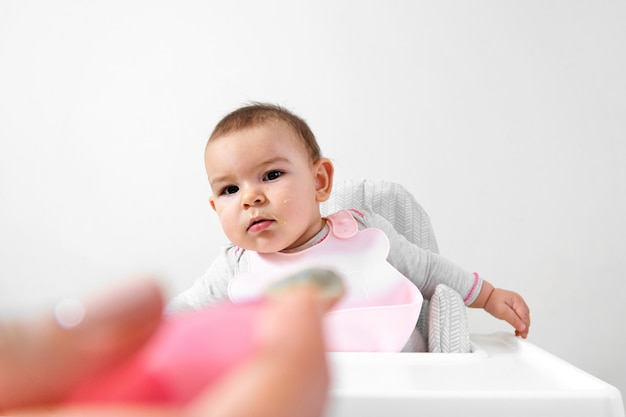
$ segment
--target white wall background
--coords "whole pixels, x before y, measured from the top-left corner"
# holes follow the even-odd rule
[[[208,205],[202,154],[205,140],[220,116],[249,100],[267,100],[287,106],[309,121],[326,153],[336,164],[339,178],[382,178],[401,182],[411,190],[431,215],[443,254],[499,285],[523,293],[533,311],[530,341],[626,391],[626,302],[626,215],[626,2],[614,0],[522,1],[227,1],[93,1],[0,0],[0,314],[5,316],[47,308],[63,297],[83,294],[138,273],[158,272],[172,294],[185,288],[205,270],[224,238]],[[474,333],[509,329],[480,311],[469,312]]]

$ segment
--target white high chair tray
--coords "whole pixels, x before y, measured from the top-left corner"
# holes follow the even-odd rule
[[[371,353],[333,352],[328,354],[331,373],[331,391],[326,417],[370,417],[439,416],[486,417],[547,416],[624,417],[624,407],[620,393],[616,388],[526,341],[509,334],[499,333],[471,336],[472,354],[432,353]]]

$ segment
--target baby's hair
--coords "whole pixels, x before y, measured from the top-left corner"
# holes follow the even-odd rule
[[[263,125],[271,121],[277,121],[285,123],[301,140],[312,162],[317,162],[321,157],[321,151],[313,132],[304,120],[290,111],[278,105],[258,102],[253,102],[231,112],[221,119],[215,127],[207,143],[207,147],[212,140],[236,131]]]

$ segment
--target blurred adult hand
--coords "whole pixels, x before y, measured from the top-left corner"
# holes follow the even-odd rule
[[[135,353],[151,338],[161,323],[164,299],[156,280],[140,279],[84,301],[84,316],[74,325],[64,326],[53,313],[33,318],[0,323],[0,413],[17,416],[176,416],[316,417],[322,415],[327,397],[328,375],[322,332],[322,317],[332,304],[312,287],[295,288],[268,299],[263,310],[254,354],[244,360],[184,406],[120,404],[68,404],[61,402],[70,390],[97,374],[118,365]]]

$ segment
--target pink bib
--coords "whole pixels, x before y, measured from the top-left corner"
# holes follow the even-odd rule
[[[416,325],[423,298],[416,286],[386,261],[389,250],[389,242],[382,230],[371,228],[359,231],[356,221],[348,211],[344,210],[329,216],[328,221],[330,231],[325,239],[312,247],[296,253],[275,253],[263,254],[247,250],[250,272],[239,274],[230,282],[228,290],[230,299],[234,302],[242,302],[260,298],[269,284],[286,276],[290,273],[308,267],[326,267],[334,270],[342,277],[346,290],[345,296],[325,318],[325,331],[327,351],[401,351]]]

